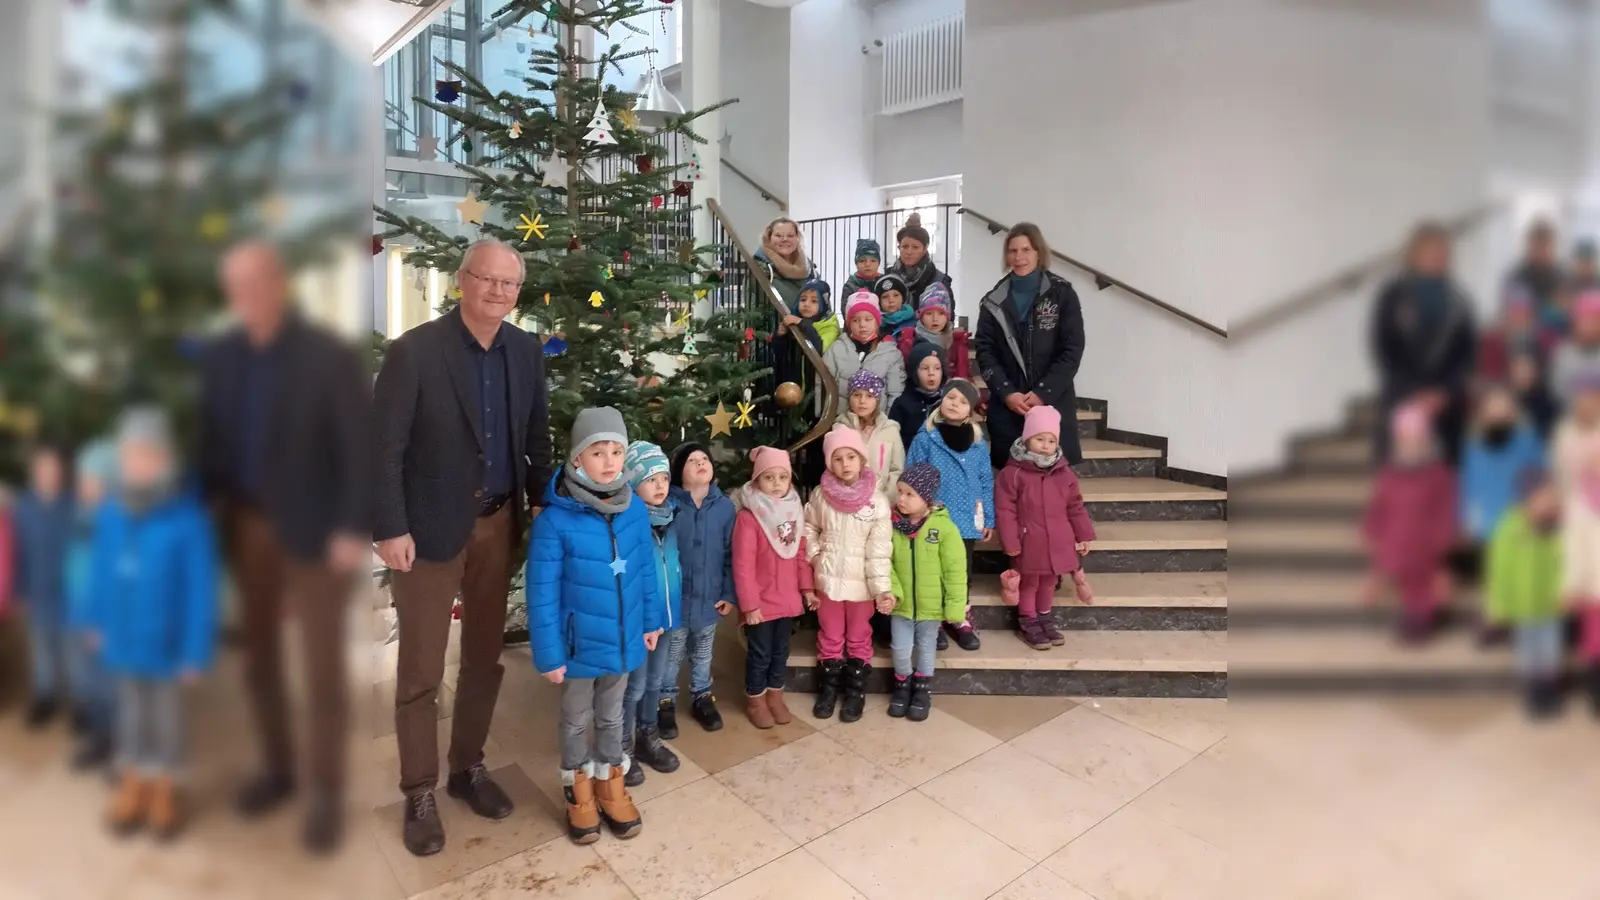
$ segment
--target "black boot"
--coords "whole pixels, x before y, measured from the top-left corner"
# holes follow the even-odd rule
[[[947,650],[949,646],[949,640],[945,628],[941,627],[937,633],[936,640],[936,651],[942,651]]]
[[[910,720],[918,722],[926,720],[931,710],[931,676],[914,675],[911,680],[911,699],[907,715]]]
[[[888,715],[892,717],[901,718],[905,717],[910,703],[912,689],[910,676],[906,677],[897,677],[888,708]]]
[[[268,771],[255,776],[242,788],[236,799],[236,808],[240,815],[246,818],[253,818],[264,815],[278,808],[293,795],[295,788],[293,778],[286,774]]]
[[[852,723],[860,720],[864,712],[865,694],[871,669],[866,661],[852,658],[847,664],[844,676],[843,698],[840,710],[840,721],[844,723]]]
[[[1536,720],[1552,718],[1561,712],[1563,701],[1559,680],[1553,677],[1531,679],[1527,685],[1526,704],[1529,717]]]
[[[635,757],[624,777],[624,783],[626,787],[638,787],[646,781],[645,767],[639,763],[639,760]],[[623,735],[622,744],[625,753],[633,754],[637,739],[636,735],[625,731]]]
[[[110,739],[105,735],[92,732],[84,735],[75,748],[70,766],[77,771],[85,771],[101,767],[109,763],[112,748]]]
[[[833,717],[838,699],[844,664],[842,660],[827,660],[819,662],[817,672],[817,692],[812,715],[819,719],[828,719]]]
[[[673,740],[677,738],[679,733],[676,717],[675,699],[667,698],[660,701],[658,711],[658,730],[663,740]]]
[[[680,760],[663,742],[656,728],[640,725],[635,740],[633,750],[635,760],[644,764],[661,773],[672,773],[680,767]],[[634,765],[634,769],[643,767]]]
[[[720,730],[724,724],[723,720],[716,706],[713,695],[709,692],[693,697],[691,711],[692,715],[705,731],[712,732]]]

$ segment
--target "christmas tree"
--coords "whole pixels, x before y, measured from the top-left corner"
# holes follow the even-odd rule
[[[527,269],[516,316],[545,339],[553,435],[560,451],[578,409],[602,404],[619,408],[634,435],[671,447],[686,439],[712,441],[725,452],[784,442],[803,429],[797,408],[782,411],[772,404],[768,345],[777,317],[764,299],[745,290],[738,264],[715,246],[695,246],[691,225],[693,185],[699,179],[697,145],[706,144],[692,123],[733,100],[678,114],[633,109],[640,96],[604,84],[600,75],[652,50],[599,49],[617,29],[644,33],[632,20],[663,9],[643,0],[513,0],[496,18],[512,27],[543,28],[557,37],[555,48],[533,48],[524,93],[492,92],[466,68],[450,64],[435,96],[417,101],[447,116],[456,130],[447,140],[463,144],[475,158],[459,167],[474,184],[458,206],[463,223],[477,224],[478,235],[502,239],[522,253]],[[425,220],[377,209],[388,238],[415,242],[407,262],[453,274],[471,238],[451,235]],[[737,477],[744,453],[722,453],[726,476]],[[597,34],[593,56],[579,51],[579,29]]]

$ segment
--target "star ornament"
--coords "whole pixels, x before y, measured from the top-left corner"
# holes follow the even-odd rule
[[[483,224],[483,216],[489,205],[480,200],[474,191],[470,193],[456,204],[463,223]]]
[[[549,157],[541,161],[541,167],[543,171],[542,185],[546,187],[565,187],[571,168],[563,156],[558,152],[553,152]]]
[[[730,424],[734,416],[726,410],[723,403],[719,401],[716,413],[704,417],[711,426],[711,437],[715,438],[719,435],[731,435]]]
[[[637,130],[641,124],[638,115],[631,107],[623,110],[616,115],[618,119],[627,130]]]
[[[745,428],[752,427],[753,422],[751,416],[755,408],[755,404],[747,402],[737,402],[737,406],[739,413],[734,422],[734,427]]]
[[[614,575],[619,577],[625,573],[627,568],[627,561],[620,557],[615,557],[610,565],[610,568]]]
[[[673,322],[673,327],[678,328],[684,328],[689,324],[692,314],[692,309],[685,308],[682,315]]]
[[[525,213],[521,215],[519,228],[523,233],[523,240],[528,242],[534,235],[543,240],[549,227],[542,222],[542,215],[537,213],[530,219]]]

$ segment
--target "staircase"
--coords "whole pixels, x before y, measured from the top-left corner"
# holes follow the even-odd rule
[[[1507,690],[1516,684],[1510,648],[1479,649],[1473,627],[1449,628],[1425,648],[1402,647],[1395,638],[1396,611],[1392,603],[1374,608],[1362,602],[1367,558],[1359,527],[1372,485],[1372,407],[1356,403],[1342,430],[1295,444],[1287,470],[1275,476],[1234,485],[1231,523],[1233,586],[1238,605],[1231,619],[1235,688],[1248,693],[1454,693]],[[1459,622],[1472,622],[1477,593],[1463,590],[1447,609],[1447,616]]]
[[[1079,603],[1070,583],[1057,594],[1054,616],[1068,640],[1065,646],[1037,652],[1015,637],[1015,610],[1002,604],[998,575],[1008,564],[997,543],[980,544],[975,557],[971,588],[972,617],[981,632],[982,648],[969,654],[954,645],[939,653],[934,680],[935,692],[973,694],[1210,698],[1227,696],[1228,493],[1166,479],[1165,451],[1125,441],[1143,436],[1107,433],[1104,405],[1079,410],[1077,424],[1087,459],[1077,470],[1099,536],[1085,562],[1097,597],[1092,607]],[[792,637],[789,676],[793,690],[815,690],[815,633],[803,630]],[[873,663],[876,690],[889,690],[894,665],[887,647],[877,647]]]

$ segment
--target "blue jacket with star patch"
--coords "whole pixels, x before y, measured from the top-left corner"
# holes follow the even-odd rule
[[[546,488],[544,510],[534,522],[527,557],[525,580],[530,642],[534,665],[541,675],[566,666],[565,678],[592,678],[630,673],[646,661],[645,634],[667,627],[656,546],[645,504],[635,497],[621,514],[607,517],[567,495],[559,469]]]

